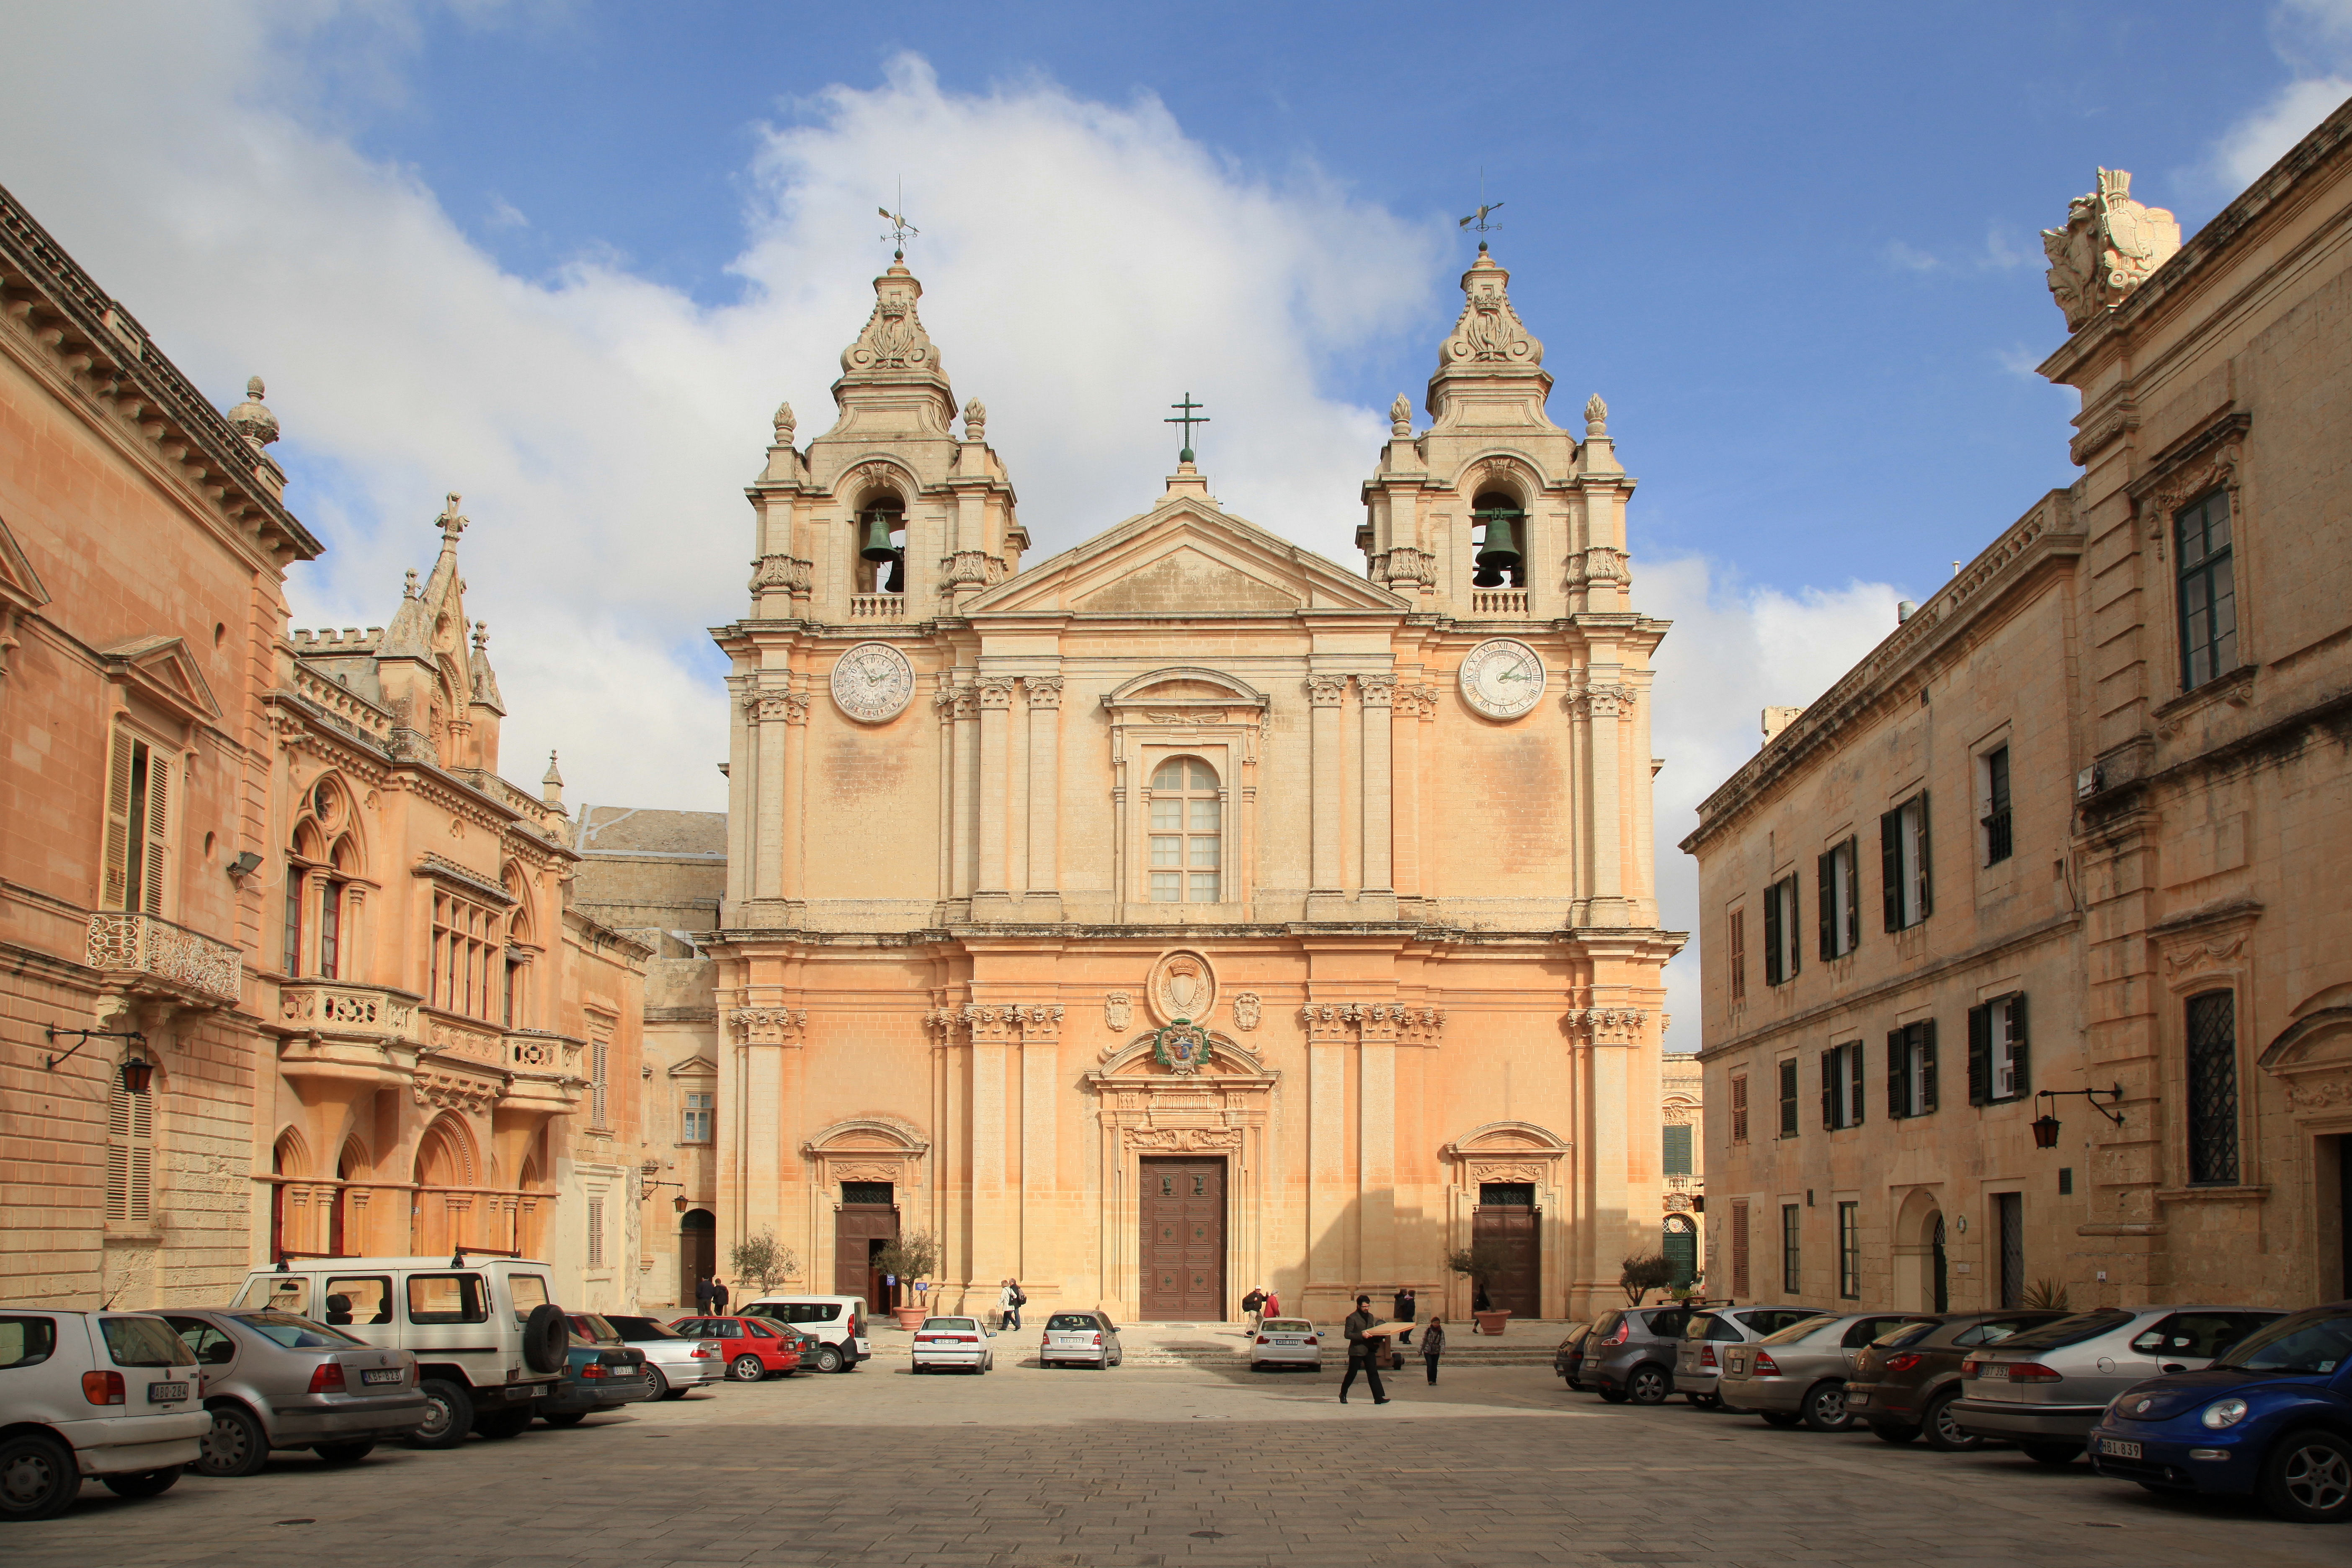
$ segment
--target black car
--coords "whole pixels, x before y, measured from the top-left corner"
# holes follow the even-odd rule
[[[1579,1379],[1591,1331],[1590,1324],[1574,1327],[1555,1351],[1554,1370],[1560,1376],[1570,1390],[1582,1391],[1585,1386]]]
[[[644,1352],[625,1345],[613,1325],[595,1313],[567,1313],[572,1337],[564,1376],[551,1392],[534,1402],[534,1413],[552,1426],[574,1426],[590,1414],[651,1398],[656,1386],[646,1374]]]

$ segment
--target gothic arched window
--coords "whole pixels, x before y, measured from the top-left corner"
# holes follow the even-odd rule
[[[1150,788],[1150,900],[1156,903],[1220,903],[1222,805],[1216,772],[1199,758],[1177,757],[1167,760],[1153,773]]]

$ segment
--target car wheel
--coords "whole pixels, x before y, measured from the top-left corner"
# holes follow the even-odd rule
[[[815,1371],[822,1373],[836,1373],[842,1370],[844,1359],[841,1352],[837,1348],[828,1344],[821,1346],[814,1353],[812,1363]]]
[[[587,1411],[563,1411],[545,1414],[540,1417],[551,1426],[563,1427],[576,1426],[583,1420]]]
[[[1893,1445],[1902,1445],[1914,1442],[1922,1436],[1922,1427],[1914,1426],[1873,1425],[1870,1428],[1874,1436],[1882,1441]]]
[[[1807,1392],[1801,1408],[1801,1420],[1813,1431],[1826,1434],[1843,1432],[1851,1429],[1853,1419],[1846,1407],[1843,1383],[1824,1381]]]
[[[0,1441],[0,1518],[26,1521],[53,1518],[68,1509],[79,1494],[80,1479],[72,1452],[52,1438],[29,1434]]]
[[[101,1477],[102,1484],[121,1497],[131,1499],[144,1499],[159,1495],[173,1487],[180,1478],[185,1466],[173,1466],[146,1471]]]
[[[476,1410],[467,1387],[446,1379],[429,1378],[422,1382],[421,1390],[429,1406],[422,1423],[406,1440],[409,1447],[421,1449],[446,1449],[459,1445],[472,1428]]]
[[[2046,1442],[2020,1443],[2019,1447],[2030,1459],[2039,1464],[2055,1467],[2070,1465],[2085,1452],[2083,1443]]]
[[[328,1465],[338,1466],[353,1464],[364,1459],[372,1453],[376,1446],[373,1439],[346,1442],[315,1445],[312,1450],[320,1461]]]
[[[645,1370],[651,1392],[648,1398],[662,1399],[671,1396],[672,1390],[665,1375],[658,1367],[648,1364]]]
[[[1629,1394],[1625,1390],[1602,1387],[1596,1390],[1602,1401],[1614,1405],[1621,1405],[1628,1402]]]
[[[219,1478],[242,1478],[257,1472],[267,1463],[269,1448],[267,1432],[253,1413],[239,1405],[225,1405],[211,1409],[212,1426],[203,1437],[195,1467],[205,1475]]]
[[[1798,1414],[1780,1411],[1762,1411],[1755,1413],[1769,1426],[1782,1428],[1790,1428],[1798,1426],[1802,1418]]]
[[[2278,1518],[2298,1522],[2332,1523],[2352,1519],[2352,1443],[2332,1433],[2307,1429],[2289,1433],[2276,1443],[2263,1462],[2258,1489],[2262,1501]]]
[[[729,1375],[732,1380],[748,1383],[761,1381],[765,1375],[765,1367],[758,1356],[750,1352],[736,1356],[730,1363]]]
[[[1981,1449],[1985,1440],[1969,1433],[1962,1428],[1953,1409],[1958,1394],[1955,1391],[1937,1397],[1930,1404],[1923,1418],[1923,1432],[1929,1446],[1942,1452],[1962,1452]]]
[[[1633,1403],[1644,1405],[1661,1405],[1672,1391],[1672,1378],[1664,1369],[1652,1365],[1644,1365],[1636,1369],[1629,1382],[1627,1394]]]
[[[473,1430],[487,1440],[499,1441],[508,1440],[519,1436],[529,1427],[533,1418],[533,1412],[527,1407],[520,1410],[501,1410],[477,1415]],[[545,1417],[551,1424],[562,1424],[561,1415],[570,1414],[572,1423],[582,1418],[584,1413],[558,1413]]]

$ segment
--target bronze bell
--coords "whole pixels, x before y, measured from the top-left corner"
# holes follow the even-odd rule
[[[1517,523],[1522,514],[1515,509],[1496,509],[1474,514],[1486,522],[1486,539],[1475,556],[1475,574],[1472,581],[1475,586],[1490,587],[1502,585],[1506,571],[1515,572],[1523,559],[1517,542]]]
[[[904,593],[904,551],[893,550],[890,553],[889,572],[881,591],[887,594],[897,595]]]
[[[878,563],[891,561],[899,553],[891,543],[890,535],[894,524],[900,514],[877,510],[866,512],[860,555],[863,560]]]

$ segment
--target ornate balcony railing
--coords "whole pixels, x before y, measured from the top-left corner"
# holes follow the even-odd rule
[[[242,960],[238,949],[152,915],[132,912],[103,911],[91,915],[87,935],[87,964],[111,976],[126,977],[134,989],[163,990],[185,1000],[232,1006],[242,999]]]
[[[852,595],[849,605],[850,620],[898,620],[903,618],[905,595],[894,594],[869,594]]]
[[[282,1023],[325,1035],[368,1036],[421,1044],[418,998],[408,993],[329,981],[289,981],[279,987],[279,1016]]]
[[[538,1030],[511,1030],[506,1036],[509,1066],[523,1069],[567,1070],[575,1068],[582,1045],[580,1041],[550,1032]]]
[[[1473,589],[1471,593],[1471,613],[1474,617],[1526,618],[1528,614],[1528,591],[1525,589]]]

